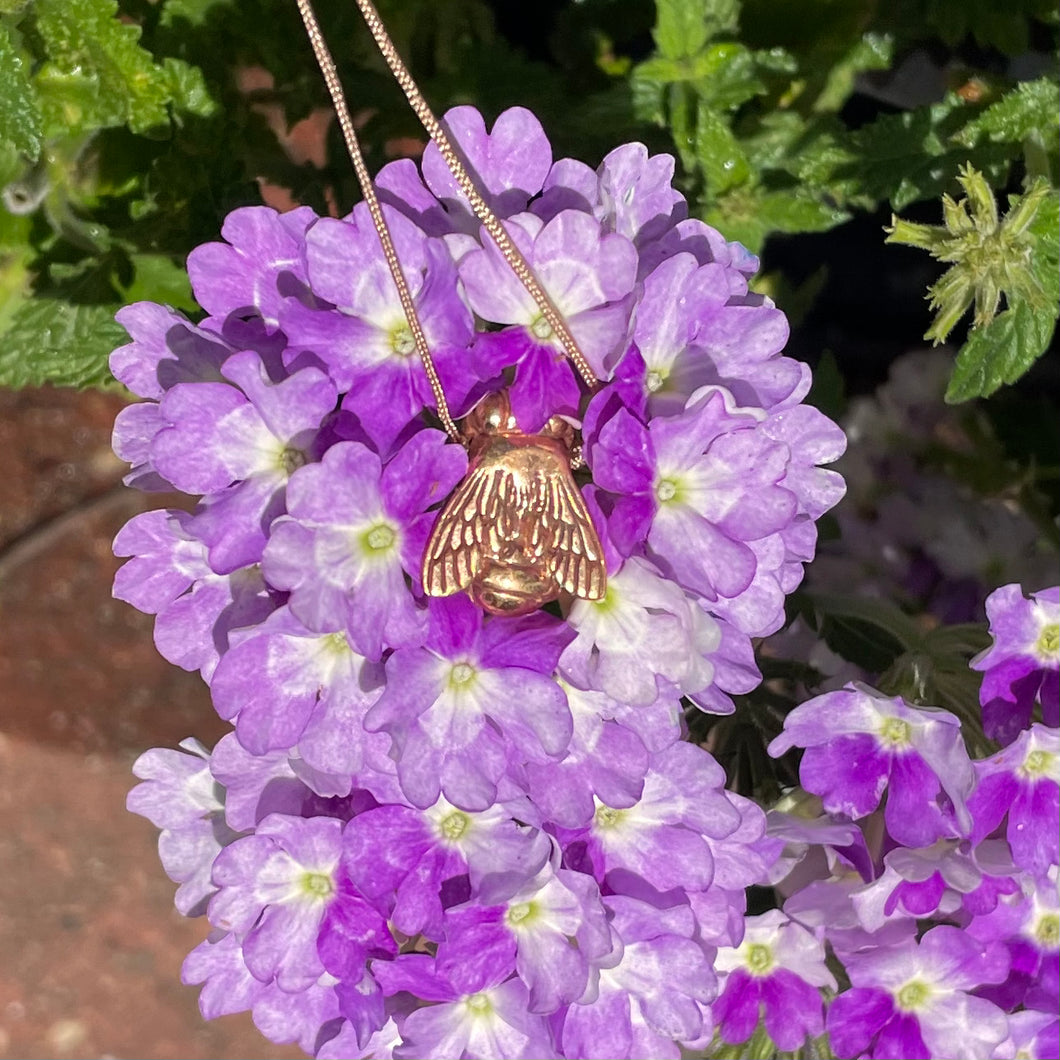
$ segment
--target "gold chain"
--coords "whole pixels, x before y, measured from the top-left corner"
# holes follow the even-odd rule
[[[442,424],[451,438],[460,442],[461,436],[451,415],[420,321],[369,172],[365,163],[333,59],[325,42],[309,0],[296,0],[305,28],[333,102],[340,127],[360,186],[382,246],[385,259],[396,286],[401,304],[419,356],[423,364]]]
[[[587,385],[593,388],[599,381],[585,358],[562,315],[536,278],[525,259],[500,222],[479,193],[448,138],[415,83],[392,42],[371,0],[355,0],[379,49],[420,121],[438,148],[447,166],[478,217],[510,267],[537,305],[548,324]]]

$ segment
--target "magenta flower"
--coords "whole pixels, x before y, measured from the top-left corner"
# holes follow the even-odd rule
[[[397,772],[405,795],[417,806],[427,807],[441,795],[466,810],[485,810],[496,800],[497,783],[509,768],[509,759],[546,762],[563,756],[571,737],[573,723],[564,692],[551,676],[569,633],[567,627],[543,613],[507,622],[484,622],[482,613],[464,596],[431,601],[429,627],[423,648],[398,649],[387,661],[387,687],[364,722],[370,733],[386,729],[401,752]]]
[[[287,489],[287,516],[277,521],[265,551],[262,568],[271,585],[290,591],[289,608],[310,629],[326,633],[345,627],[353,647],[372,660],[380,659],[385,643],[394,647],[420,643],[425,635],[426,617],[405,582],[405,572],[418,579],[421,557],[434,516],[426,511],[444,499],[466,468],[466,456],[459,447],[446,446],[441,431],[422,431],[412,437],[384,466],[377,455],[358,442],[339,442],[325,453],[320,463],[305,466],[292,476]]]
[[[1005,831],[1015,864],[1039,876],[1060,861],[1060,732],[1035,723],[1028,731],[1021,732],[1010,745],[990,758],[973,763],[980,782],[967,803],[975,821],[973,839],[978,840],[992,833],[1005,821]]]
[[[820,1036],[824,1028],[822,988],[837,989],[834,977],[826,967],[824,944],[809,931],[789,919],[777,909],[760,916],[746,918],[744,941],[734,949],[720,949],[715,962],[716,971],[725,974],[720,996],[711,1009],[722,1039],[732,1044],[742,1043],[750,1037],[764,1014],[766,1032],[780,1051],[796,1051],[806,1039]]]
[[[1040,703],[1044,722],[1055,729],[1060,723],[1060,698],[1060,588],[1045,589],[1026,598],[1020,586],[1012,583],[998,589],[987,598],[986,605],[993,645],[971,662],[971,667],[984,673],[980,694],[985,732],[1003,744],[1010,744],[1020,731],[1029,727],[1034,706]]]
[[[984,947],[957,928],[943,925],[929,930],[918,943],[911,942],[888,949],[882,948],[846,957],[845,965],[853,987],[832,1001],[826,1021],[832,1049],[839,1058],[865,1057],[877,1060],[896,1057],[923,1060],[954,1053],[956,1043],[960,1043],[960,1055],[971,1060],[986,1060],[1009,1033],[1005,1013],[993,1003],[971,993],[976,987],[1004,980],[1008,970],[1008,956],[1001,947]]]
[[[783,733],[769,745],[768,752],[776,758],[795,746],[805,747],[799,775],[806,790],[822,796],[826,811],[857,820],[876,809],[885,791],[888,795],[884,815],[888,830],[896,841],[911,846],[926,846],[939,837],[968,833],[972,824],[965,804],[975,784],[975,775],[960,735],[959,720],[945,711],[910,708],[899,698],[886,698],[866,686],[850,685],[841,690],[821,695],[796,708],[787,716]]]

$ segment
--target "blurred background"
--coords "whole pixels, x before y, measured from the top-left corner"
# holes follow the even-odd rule
[[[244,1016],[202,1023],[194,991],[179,984],[180,962],[206,930],[172,910],[173,886],[157,863],[154,828],[123,808],[137,754],[194,735],[209,746],[224,732],[200,679],[163,662],[152,645],[152,619],[110,598],[113,535],[133,513],[173,499],[127,491],[109,444],[111,423],[126,398],[108,376],[106,354],[126,339],[112,318],[118,305],[145,297],[195,313],[182,262],[193,245],[217,239],[222,218],[236,206],[264,201],[282,210],[299,203],[341,216],[359,197],[292,0],[0,0],[0,383],[0,748],[0,1057],[283,1057],[301,1053],[268,1046]],[[1056,181],[1055,108],[1057,17],[1053,1],[1016,0],[1000,7],[961,0],[535,0],[389,0],[378,7],[435,110],[470,101],[491,120],[508,105],[527,105],[540,116],[558,157],[571,154],[594,166],[613,146],[636,139],[679,157],[678,179],[691,211],[763,256],[758,289],[774,297],[793,322],[789,352],[818,368],[813,400],[839,418],[853,395],[871,393],[930,325],[924,293],[943,268],[919,250],[882,243],[893,209],[916,222],[939,224],[942,193],[958,194],[957,165],[973,161],[1003,201],[1033,173]],[[1048,526],[1058,510],[1058,374],[1055,344],[1016,386],[999,391],[981,421],[998,460],[974,484],[983,494],[1019,484]],[[350,1],[322,0],[316,6],[364,136],[370,167],[422,150],[423,134],[377,57]],[[1023,125],[984,132],[980,116],[1019,89]],[[966,341],[967,320],[950,337],[955,351]],[[1028,466],[1054,470],[1027,479]]]

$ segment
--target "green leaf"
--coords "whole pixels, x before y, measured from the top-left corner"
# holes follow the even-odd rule
[[[175,309],[194,312],[199,308],[193,296],[187,272],[183,266],[167,256],[159,254],[139,254],[132,257],[134,273],[132,282],[120,290],[126,302],[151,301],[168,305]]]
[[[811,151],[800,157],[796,176],[813,187],[824,189],[842,206],[848,203],[873,208],[882,200],[889,199],[895,211],[917,200],[938,196],[951,187],[953,175],[961,165],[971,162],[995,184],[1003,184],[1012,154],[1006,145],[986,143],[972,150],[954,145],[953,138],[971,116],[969,105],[953,92],[940,102],[898,114],[884,116],[848,135],[835,128],[828,129]]]
[[[657,0],[657,19],[653,34],[657,46],[663,57],[681,59],[692,57],[698,53],[711,38],[719,34],[731,32],[737,28],[740,5],[739,0]]]
[[[25,303],[16,313],[9,328],[0,338],[0,385],[12,387],[35,386],[46,383],[77,387],[102,386],[113,382],[107,365],[110,352],[128,339],[125,330],[113,320],[119,305],[78,305],[59,299],[39,297]]]
[[[1024,301],[1001,313],[987,326],[973,330],[958,355],[953,374],[945,395],[946,402],[952,404],[992,394],[1003,385],[1013,382],[1025,373],[1047,347],[1055,329],[1056,311],[1046,309],[1034,310]]]
[[[47,135],[56,136],[92,131],[97,128],[127,124],[132,131],[141,132],[168,123],[166,104],[171,94],[166,73],[138,43],[141,28],[118,20],[116,0],[37,0],[37,27],[48,48],[48,58],[36,75]]]
[[[830,648],[843,658],[873,673],[882,673],[897,659],[918,645],[920,634],[914,622],[894,605],[884,600],[824,593],[806,593],[803,598],[810,606],[804,613],[813,628],[817,629]]]
[[[747,181],[751,174],[747,159],[728,124],[720,114],[701,101],[697,112],[695,153],[698,164],[704,176],[708,195],[713,198]]]
[[[954,141],[968,147],[974,146],[984,137],[995,142],[1020,143],[1029,136],[1039,135],[1046,145],[1055,145],[1058,137],[1057,115],[1060,110],[1060,88],[1054,80],[1044,77],[1034,81],[1022,82],[961,129],[954,137]]]
[[[770,191],[743,186],[735,188],[721,197],[703,213],[703,219],[724,233],[728,239],[739,241],[751,251],[757,254],[769,235],[775,232],[795,233],[825,231],[848,219],[850,213],[827,202],[821,201],[802,189]]]
[[[233,0],[164,0],[164,6],[160,20],[162,25],[168,27],[174,26],[183,21],[194,28],[203,25],[209,17],[217,13],[217,9],[233,6]]]
[[[852,93],[857,76],[864,71],[887,69],[891,63],[893,51],[893,40],[890,35],[868,32],[855,42],[829,71],[822,88],[813,104],[813,109],[818,112],[835,111],[840,109]]]
[[[210,93],[201,70],[179,59],[168,57],[163,60],[162,67],[166,82],[167,92],[175,108],[181,111],[203,117],[210,117],[216,112],[218,106]]]
[[[19,54],[7,26],[0,22],[0,138],[32,161],[36,161],[40,153],[42,132],[40,113],[35,96],[23,59]]]

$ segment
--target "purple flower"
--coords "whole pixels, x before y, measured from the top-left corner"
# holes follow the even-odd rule
[[[824,1030],[823,1003],[820,988],[837,989],[834,977],[826,967],[824,945],[811,932],[790,920],[778,909],[746,920],[744,940],[736,949],[719,949],[715,964],[716,971],[725,975],[720,996],[711,1008],[722,1038],[733,1045],[746,1041],[757,1027],[763,1008],[766,1031],[780,1051],[798,1050],[807,1037],[818,1037]]]
[[[707,890],[714,877],[714,859],[705,837],[723,838],[736,830],[742,818],[724,789],[724,773],[704,750],[679,742],[651,759],[640,798],[634,805],[622,809],[599,804],[591,826],[586,832],[560,833],[568,849],[572,843],[581,846],[597,880],[620,890],[619,883],[648,884],[661,893],[676,888]]]
[[[613,718],[622,708],[603,693],[580,690],[563,683],[573,720],[573,733],[565,756],[559,761],[527,761],[524,767],[529,793],[545,819],[566,828],[586,827],[594,814],[597,801],[616,808],[629,807],[640,797],[649,756],[644,744],[636,733]],[[674,739],[679,738],[675,725]]]
[[[1028,728],[1035,703],[1041,703],[1043,721],[1054,728],[1060,725],[1058,690],[1060,679],[1060,589],[1054,587],[1032,594],[1027,599],[1018,583],[1000,587],[987,598],[986,605],[993,645],[970,662],[971,667],[984,673],[980,691],[984,728],[989,736],[1004,744],[1010,744],[1021,730]]]
[[[599,891],[593,879],[581,873],[555,869],[550,864],[500,905],[484,905],[482,900],[452,909],[445,914],[447,940],[437,954],[438,969],[450,970],[482,960],[485,952],[495,950],[498,963],[506,959],[529,990],[528,1007],[531,1012],[550,1013],[585,996],[591,967],[609,954],[613,945]]]
[[[680,416],[654,418],[646,427],[623,409],[602,426],[590,454],[596,484],[614,495],[609,530],[619,551],[626,555],[646,537],[649,554],[675,582],[702,596],[747,634],[773,633],[781,619],[783,595],[778,586],[763,603],[753,599],[755,592],[769,591],[770,576],[761,571],[764,543],[791,524],[799,507],[797,494],[782,485],[791,459],[791,449],[758,427],[765,415],[759,410],[736,408],[727,392],[719,388],[703,388]]]
[[[346,394],[343,407],[353,412],[384,454],[404,427],[434,400],[377,234],[363,203],[345,220],[322,218],[307,232],[305,250],[310,286],[335,309],[314,309],[290,298],[279,319],[292,349],[310,351],[325,364],[338,389]],[[452,405],[459,406],[474,380],[467,349],[473,334],[471,313],[458,294],[456,269],[443,243],[428,238],[415,224],[393,210],[384,209],[394,244],[431,352]]]
[[[1019,885],[1014,878],[1018,871],[1012,864],[1003,843],[983,843],[973,852],[963,840],[941,840],[931,847],[916,849],[897,848],[885,855],[883,872],[851,898],[865,929],[871,932],[880,930],[887,919],[894,916],[918,918],[956,918],[962,909],[968,914],[982,913],[994,908],[1001,896],[1018,892]]]
[[[595,374],[604,378],[625,348],[631,306],[629,298],[635,282],[636,252],[628,240],[617,234],[604,232],[592,217],[579,211],[564,211],[546,223],[528,213],[511,219],[505,227],[567,323]],[[458,269],[473,311],[487,321],[517,326],[480,336],[475,349],[484,374],[493,374],[509,364],[519,364],[509,396],[513,413],[522,429],[533,434],[555,413],[578,415],[579,391],[571,365],[539,309],[491,240],[486,237],[459,258]]]
[[[673,157],[666,154],[650,155],[642,143],[629,143],[614,149],[603,160],[599,168],[599,204],[595,212],[609,229],[616,231],[642,246],[684,218],[687,212],[684,197],[672,187],[675,165]]]
[[[262,564],[269,584],[290,591],[290,609],[309,629],[328,633],[344,627],[355,649],[372,660],[380,659],[385,644],[395,647],[422,642],[427,618],[404,581],[406,572],[418,582],[420,561],[434,515],[425,511],[443,500],[466,468],[466,455],[459,447],[446,445],[443,432],[426,430],[415,434],[383,467],[378,455],[357,442],[339,442],[327,450],[320,463],[307,465],[291,476],[287,492],[287,514],[273,526]]]
[[[312,769],[338,775],[351,775],[360,771],[365,755],[375,741],[363,729],[363,717],[382,691],[383,675],[381,664],[371,663],[353,650],[345,630],[312,633],[284,606],[226,653],[211,680],[211,691],[217,712],[225,719],[236,719],[236,731],[241,744],[254,754],[295,748]],[[385,758],[387,741],[376,752]]]
[[[467,810],[486,810],[496,797],[496,785],[509,766],[509,758],[545,761],[558,758],[566,751],[573,725],[563,690],[551,675],[570,632],[563,624],[542,613],[518,620],[488,620],[465,596],[430,601],[430,627],[423,648],[398,649],[387,661],[387,687],[366,718],[368,731],[386,730],[394,739],[398,756],[398,775],[405,794],[416,806],[429,807],[440,795]]]
[[[1037,1060],[1049,1060],[1060,1053],[1060,1020],[1052,1013],[1029,1010],[1009,1014],[1009,1037],[992,1053],[992,1060],[1021,1060],[1028,1057]]]
[[[941,925],[928,931],[918,943],[910,942],[891,948],[881,948],[846,957],[846,969],[853,987],[832,1001],[826,1022],[833,1052],[840,1058],[866,1057],[879,1060],[895,1056],[922,1060],[951,1054],[959,1041],[962,1058],[986,1060],[1009,1033],[1004,1012],[992,1003],[969,992],[979,986],[1004,980],[1009,960],[1001,947],[983,947],[958,928]]]
[[[1007,950],[1010,958],[1009,975],[1004,982],[979,990],[980,994],[1008,1010],[1021,1006],[1055,1013],[1060,1002],[1060,903],[1056,883],[1056,867],[1047,876],[1036,879],[1024,878],[1022,891],[1004,897],[988,912],[973,919],[967,926],[968,935],[983,944],[1000,944]]]
[[[1006,833],[1015,864],[1039,876],[1060,861],[1060,732],[1035,723],[1028,731],[1021,732],[1009,746],[989,758],[974,763],[979,782],[967,803],[974,820],[973,839],[978,840],[992,833],[1007,818]]]
[[[187,670],[200,670],[204,678],[209,680],[234,630],[253,625],[267,617],[276,606],[256,564],[221,575],[210,567],[205,544],[190,531],[195,518],[182,511],[157,510],[136,515],[118,534],[114,542],[115,555],[133,557],[116,573],[113,594],[145,612],[157,615],[153,635],[160,655]]]
[[[451,109],[445,114],[444,122],[451,141],[458,147],[476,188],[496,215],[504,219],[525,210],[530,199],[541,190],[552,163],[551,148],[541,123],[531,111],[521,107],[511,107],[499,115],[488,133],[482,115],[472,106],[460,106]],[[432,140],[425,149],[421,163],[425,183],[445,208],[450,223],[458,230],[476,233],[480,224],[433,141]]]
[[[339,898],[337,871],[341,850],[342,821],[331,818],[311,819],[275,814],[265,817],[255,833],[228,845],[214,863],[213,880],[219,889],[210,902],[208,917],[215,927],[242,935],[243,958],[254,977],[265,983],[275,979],[280,988],[293,993],[314,985],[325,970],[317,951],[317,935],[329,905]]]
[[[187,268],[198,303],[212,315],[217,317],[257,315],[268,330],[276,330],[283,298],[300,294],[305,289],[306,275],[303,252],[306,231],[319,218],[309,207],[301,207],[283,214],[266,207],[244,207],[229,213],[220,231],[227,243],[208,243],[194,249],[188,256]]]
[[[694,939],[694,920],[688,907],[680,904],[663,910],[629,897],[614,895],[604,900],[612,915],[611,929],[617,941],[610,957],[602,962],[595,998],[567,1007],[560,1033],[562,1055],[607,1060],[641,1057],[679,1057],[675,1041],[696,1043],[710,1027],[708,1004],[716,997],[717,985],[708,951]]]
[[[134,762],[133,773],[144,782],[129,792],[127,809],[145,817],[162,830],[159,839],[159,856],[165,871],[179,885],[175,898],[176,908],[185,916],[201,916],[216,888],[211,881],[211,868],[216,855],[238,835],[226,825],[224,814],[224,793],[214,781],[209,769],[209,754],[197,740],[189,739],[180,743],[185,753],[159,747],[145,752]]]
[[[527,988],[516,978],[508,979],[507,961],[489,952],[480,960],[443,970],[428,955],[405,954],[393,962],[376,964],[373,970],[387,995],[406,992],[429,1003],[398,1020],[404,1043],[392,1054],[399,1060],[429,1057],[445,1060],[533,1057],[549,1058],[556,1055],[545,1018],[529,1013]]]
[[[451,905],[463,900],[467,893],[464,886],[477,891],[488,878],[516,878],[516,886],[538,874],[553,850],[547,835],[523,822],[534,813],[526,799],[504,800],[481,812],[466,812],[441,799],[426,810],[390,803],[362,813],[349,822],[343,836],[343,868],[356,890],[383,911],[398,930],[410,937],[422,934],[435,941],[442,938],[443,901],[452,896]]]
[[[209,547],[211,565],[222,574],[259,560],[272,519],[283,511],[284,488],[292,472],[316,457],[315,438],[324,417],[333,410],[338,396],[333,382],[316,368],[305,368],[273,385],[259,355],[251,350],[231,355],[221,372],[231,383],[180,383],[167,392],[160,405],[161,426],[150,448],[152,465],[175,487],[190,494],[214,494],[195,528]]]
[[[787,716],[783,733],[770,743],[768,753],[777,758],[796,745],[806,748],[799,771],[804,789],[823,797],[825,810],[857,820],[877,808],[885,790],[889,793],[884,814],[889,833],[898,842],[912,847],[926,846],[938,838],[969,831],[971,823],[965,803],[975,784],[975,774],[961,738],[958,719],[945,711],[910,707],[899,698],[888,698],[863,685],[851,684],[844,689],[818,696],[796,708]]]

